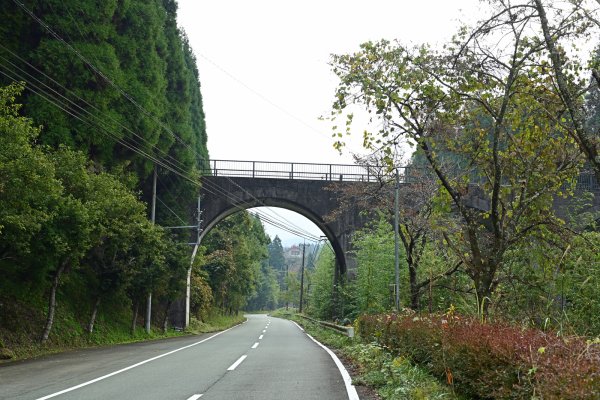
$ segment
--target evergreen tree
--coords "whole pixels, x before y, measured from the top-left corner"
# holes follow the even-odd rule
[[[177,4],[172,0],[141,0],[97,2],[68,0],[32,1],[21,7],[13,2],[3,2],[0,8],[0,17],[12,23],[0,28],[0,69],[9,76],[0,75],[0,84],[26,79],[30,91],[24,99],[25,111],[37,125],[44,125],[39,141],[54,147],[65,145],[83,151],[101,168],[135,178],[127,182],[143,192],[143,199],[149,202],[151,196],[153,161],[135,152],[132,148],[168,161],[190,177],[197,177],[200,164],[208,158],[203,110],[196,62],[187,39],[176,25]],[[195,202],[194,189],[190,183],[171,172],[160,171],[169,194],[163,201],[179,215],[191,220]],[[169,223],[169,217],[159,208],[158,217]],[[27,11],[31,12],[43,22],[39,24]],[[48,31],[42,24],[46,24],[60,39]]]
[[[281,239],[276,235],[272,242],[268,243],[269,264],[276,272],[277,278],[279,286],[282,291],[284,287],[285,271],[286,271],[284,254]]]

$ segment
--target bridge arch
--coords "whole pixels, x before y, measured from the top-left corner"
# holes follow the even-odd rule
[[[203,229],[200,235],[201,242],[205,235],[209,233],[214,226],[227,217],[243,210],[259,207],[277,207],[293,211],[303,216],[315,224],[329,241],[335,254],[337,272],[341,274],[345,274],[347,269],[346,256],[343,248],[336,236],[335,232],[325,222],[321,217],[312,210],[303,205],[285,198],[255,198],[250,201],[230,203],[228,208],[223,208],[219,214],[212,216],[210,220],[203,221]]]
[[[352,237],[355,231],[363,227],[366,221],[360,214],[358,208],[344,211],[331,218],[335,211],[339,209],[338,191],[331,189],[331,185],[346,185],[351,183],[345,182],[334,182],[323,180],[313,180],[215,176],[204,176],[200,193],[202,218],[201,227],[201,238],[205,235],[220,221],[230,215],[243,209],[265,206],[284,208],[299,213],[314,223],[328,239],[332,246],[336,259],[336,267],[335,276],[337,281],[342,275],[354,273],[356,264],[352,252]]]

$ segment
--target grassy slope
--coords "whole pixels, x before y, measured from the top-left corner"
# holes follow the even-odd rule
[[[65,301],[59,302],[55,320],[49,340],[46,344],[40,344],[39,339],[45,320],[45,308],[43,304],[33,304],[0,298],[0,359],[17,360],[79,348],[125,343],[216,331],[225,329],[243,321],[244,316],[222,316],[216,313],[212,314],[205,322],[192,321],[190,328],[184,332],[178,332],[172,329],[165,333],[160,329],[154,326],[151,332],[147,334],[140,323],[134,334],[130,333],[131,311],[127,308],[113,304],[107,304],[99,313],[93,334],[88,334],[85,330],[87,315],[78,315],[76,304]]]

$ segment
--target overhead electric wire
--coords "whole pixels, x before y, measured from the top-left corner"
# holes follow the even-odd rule
[[[106,131],[110,130],[107,126],[108,124],[88,110],[57,91],[45,83],[41,81],[0,55],[0,60],[4,60],[28,76],[28,78],[10,68],[0,62],[0,66],[18,78],[8,77],[17,82],[20,80],[25,82],[37,89],[61,104],[64,108],[70,106],[64,103],[60,98],[64,99],[66,102],[70,103],[72,112],[76,113],[80,120],[84,119],[89,123],[89,117],[93,118],[96,125]],[[113,121],[135,136],[149,144],[151,148],[155,148],[160,152],[161,150],[133,131],[113,119]],[[112,131],[113,138],[117,140],[130,140],[133,142],[132,146],[139,145],[139,142],[135,142],[132,138],[120,137]],[[171,161],[163,160],[163,162],[168,163],[174,167],[180,169],[180,172],[184,170],[183,166],[177,165],[179,162],[174,159],[175,162]],[[78,96],[74,95],[77,99],[94,108],[97,110],[97,108]],[[38,83],[48,88],[53,94],[40,87]],[[58,83],[57,84],[67,91],[73,93]],[[35,84],[31,79],[36,80]],[[163,155],[166,152],[162,151]],[[44,74],[46,77],[50,78]]]
[[[120,92],[126,98],[146,115],[151,118],[167,131],[175,139],[192,151],[195,156],[204,161],[194,149],[182,139],[173,132],[163,122],[159,120],[151,113],[146,110],[138,103],[126,92],[104,74],[71,45],[67,42],[32,12],[25,7],[23,3],[13,0],[17,4],[49,32],[53,36],[58,40],[63,43],[94,71]],[[321,133],[289,112],[255,91],[221,67],[205,56],[201,55],[204,58],[220,69],[231,77],[269,103],[303,124],[313,131]],[[309,232],[299,227],[282,217],[272,210],[273,214],[282,219],[296,228],[308,234]],[[265,207],[267,206],[232,180],[227,178],[233,183],[257,201],[261,202]],[[82,36],[81,30],[77,24],[77,28]]]
[[[174,216],[178,218],[181,223],[186,224],[188,223],[186,222],[176,213],[166,204],[161,200],[159,196],[156,196],[156,198],[163,206],[167,208],[167,210],[171,212]]]
[[[137,153],[143,157],[178,175],[196,185],[200,186],[199,182],[195,181],[183,174],[171,168],[168,164],[164,164],[161,160],[156,158],[151,155],[144,152],[135,146],[121,140],[113,133],[104,127],[93,123],[86,118],[66,108],[64,103],[62,103],[57,99],[30,81],[26,81],[23,77],[15,73],[19,79],[24,80],[29,84],[26,89],[39,96],[44,100],[58,108],[67,114],[92,127],[101,129],[100,133],[109,137],[125,147]],[[314,236],[307,236],[297,231],[290,229],[281,222],[276,221],[264,215],[259,213],[262,221],[293,234],[310,240],[314,240]],[[231,196],[229,193],[221,190],[216,186],[213,187],[220,192],[220,195],[235,201],[230,203],[240,210],[246,210],[237,204],[236,198]],[[19,80],[0,69],[1,74],[14,81],[19,83]],[[218,194],[206,187],[203,188],[210,193],[217,195]],[[6,68],[1,62],[0,66]],[[211,182],[207,186],[211,187]]]
[[[124,141],[105,127],[91,122],[85,117],[72,110],[67,109],[66,105],[33,83],[29,81],[17,73],[8,69],[9,71],[16,75],[18,79],[1,70],[0,73],[15,82],[25,81],[28,85],[26,89],[39,96],[44,100],[52,104],[64,112],[82,122],[94,128],[99,128],[101,134],[109,137],[122,145],[128,149],[157,164],[165,168],[199,186],[199,182],[192,180],[184,174],[171,168],[161,160],[130,143]],[[6,67],[0,63],[0,66]]]
[[[130,95],[108,77],[84,56],[75,48],[54,31],[51,27],[38,17],[21,2],[17,0],[13,0],[13,2],[26,12],[33,19],[44,28],[57,40],[64,44],[71,51],[76,54],[78,58],[82,61],[91,69],[119,92],[124,97],[143,113],[152,119],[162,127],[184,146],[189,147],[185,142],[171,131],[170,128],[143,107]]]
[[[96,106],[90,103],[73,92],[60,83],[55,80],[4,46],[0,42],[0,47],[43,76],[59,87],[61,88],[81,102],[97,111],[98,113],[102,113]],[[102,116],[118,125],[120,127],[146,143],[152,148],[154,148],[173,161],[167,161],[171,164],[182,170],[185,170],[184,165],[165,151],[150,142],[145,138],[111,116],[106,114],[102,114]],[[63,98],[77,108],[104,124],[106,124],[104,120],[93,114],[89,111],[65,96],[44,82],[36,78],[36,77],[0,55],[0,59],[4,60],[12,66],[49,89],[57,95]],[[21,75],[12,71],[16,75],[21,77]],[[26,81],[29,82],[26,78],[21,78]],[[4,67],[9,70],[11,69],[9,68]]]
[[[230,78],[267,103],[311,130],[316,133],[324,136],[331,140],[331,136],[324,133],[316,129],[312,126],[292,113],[285,109],[245,83],[221,66],[203,54],[199,53],[200,57],[204,59]]]
[[[14,77],[3,71],[0,71],[3,75],[16,82],[24,81],[28,84],[27,89],[61,110],[71,116],[93,128],[99,128],[101,134],[109,137],[130,150],[153,162],[187,180],[196,185],[200,186],[199,182],[195,181],[179,171],[172,168],[172,166],[163,162],[154,156],[140,149],[133,144],[128,143],[120,138],[116,134],[97,122],[91,121],[87,118],[74,110],[69,110],[66,104],[55,96],[58,95],[78,108],[85,110],[78,105],[48,86],[56,95],[51,94],[28,79],[1,63],[0,64],[3,68],[14,75]],[[288,228],[284,223],[273,219],[259,212],[262,221],[283,230],[298,236],[311,240],[316,240],[314,236],[310,236],[296,230]],[[222,190],[216,186],[213,187],[211,182],[204,181],[204,184],[217,190],[221,195],[233,200],[232,204],[241,210],[246,210],[237,205],[238,200],[229,193]],[[216,195],[218,194],[206,187],[205,188],[208,192]]]
[[[146,110],[127,93],[103,73],[88,60],[76,49],[62,38],[47,24],[32,12],[22,3],[16,0],[12,1],[23,9],[26,13],[51,34],[56,39],[65,45],[73,52],[91,69],[117,90],[123,96],[147,116],[155,121],[177,141],[193,152],[200,160],[205,161],[194,149],[173,132],[163,122],[159,120],[151,113]],[[200,183],[188,177],[183,173],[172,168],[181,168],[175,165],[168,167],[165,160],[162,161],[151,155],[146,153],[138,148],[135,144],[129,144],[125,142],[115,134],[109,131],[107,128],[96,123],[103,131],[119,143],[129,149],[152,161],[191,182],[196,185],[200,185]],[[55,101],[49,99],[41,93],[48,95],[48,93],[13,71],[12,72],[20,78],[24,80],[39,91],[30,90],[75,118],[91,126],[93,126],[86,118],[75,114],[66,109],[63,103],[60,105],[56,103],[57,99],[51,96]],[[289,221],[277,222],[277,217],[266,217],[263,213],[257,212],[267,222],[291,233],[314,240],[315,236],[306,231],[304,235],[299,231],[291,229],[284,225],[285,222],[295,225]],[[73,102],[43,83],[46,86],[56,93],[84,111],[92,115],[91,113]],[[231,182],[235,184],[257,201],[267,206],[232,180],[228,178]],[[122,127],[141,139],[149,143],[146,139],[138,135],[121,124],[117,122]],[[31,65],[24,61],[31,67],[41,72]],[[47,77],[58,84],[56,81],[44,74]],[[14,78],[4,74],[11,79],[16,81]],[[238,206],[237,206],[241,210],[246,210]],[[26,73],[26,72],[15,66],[17,68]],[[156,148],[153,144],[150,146]],[[220,192],[227,195],[226,192]],[[232,198],[229,194],[227,197]],[[206,188],[208,192],[212,192]],[[303,229],[296,226],[296,228]],[[90,105],[87,101],[86,104]],[[168,157],[172,158],[169,154]]]
[[[101,134],[109,137],[125,147],[147,159],[187,180],[196,185],[201,186],[199,182],[174,169],[169,165],[164,163],[159,159],[141,150],[134,145],[126,142],[121,139],[113,132],[102,126],[96,122],[91,121],[87,118],[72,110],[67,109],[65,104],[54,96],[26,78],[0,63],[0,66],[17,76],[18,80],[4,71],[0,71],[3,75],[18,83],[19,79],[28,83],[27,89],[61,110],[71,116],[93,128],[99,128]],[[308,235],[288,227],[282,222],[275,220],[257,211],[263,222],[293,234],[309,240],[316,240],[316,236]],[[230,203],[240,210],[246,210],[235,203],[239,201],[229,193],[221,189],[209,182],[204,181],[205,185],[217,190],[223,196],[234,201]],[[76,106],[78,106],[70,100],[52,89],[51,90]],[[206,187],[203,188],[210,193],[217,195],[218,194]]]

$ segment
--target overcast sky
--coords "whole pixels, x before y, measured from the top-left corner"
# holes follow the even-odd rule
[[[477,17],[479,0],[373,0],[367,1],[345,0],[314,0],[292,1],[270,0],[223,0],[217,1],[179,0],[179,24],[187,34],[197,59],[207,125],[209,155],[213,159],[329,163],[351,163],[351,152],[361,153],[357,140],[341,155],[332,147],[331,130],[327,122],[319,121],[319,116],[329,114],[337,81],[328,64],[331,55],[352,52],[364,41],[383,39],[399,39],[405,44],[442,43],[455,32],[461,22]],[[286,210],[277,209],[277,215],[318,235],[323,234],[309,221]],[[287,246],[302,240],[266,224],[267,232],[273,237],[277,233]]]

